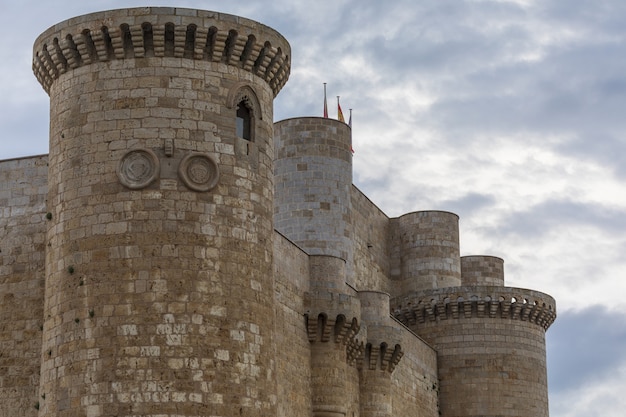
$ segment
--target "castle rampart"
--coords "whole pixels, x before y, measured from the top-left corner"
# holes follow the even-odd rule
[[[0,416],[24,416],[33,414],[38,395],[42,327],[43,321],[43,299],[45,279],[47,164],[47,156],[14,159],[0,162]]]
[[[55,80],[67,72],[92,63],[131,58],[170,57],[220,63],[240,68],[262,78],[276,95],[287,81],[290,70],[290,47],[281,35],[267,26],[241,17],[207,11],[178,8],[146,7],[95,13],[73,18],[53,26],[39,37],[34,46],[33,71],[47,93]]]
[[[351,128],[340,121],[317,117],[295,118],[273,123],[273,100],[287,80],[290,66],[290,45],[274,30],[244,18],[200,10],[149,7],[93,13],[59,23],[37,38],[32,69],[51,99],[50,155],[0,162],[0,414],[21,417],[131,417],[267,416],[290,417],[458,417],[547,416],[545,333],[556,317],[555,299],[538,291],[505,287],[503,259],[490,256],[460,256],[458,215],[443,211],[418,211],[391,219],[352,184]]]
[[[515,288],[495,286],[464,286],[462,287],[453,287],[423,291],[406,296],[396,298],[391,301],[391,307],[396,318],[407,325],[412,326],[429,321],[440,321],[448,319],[477,318],[497,318],[526,321],[537,325],[547,330],[556,318],[556,309],[554,299],[548,295],[537,291]]]
[[[554,298],[540,292],[525,289],[478,285],[427,290],[396,298],[391,303],[393,315],[422,337],[437,350],[440,387],[440,403],[442,416],[492,417],[503,415],[518,416],[523,415],[548,416],[545,333],[556,317]]]

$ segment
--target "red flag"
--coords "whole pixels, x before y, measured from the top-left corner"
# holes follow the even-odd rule
[[[341,107],[339,103],[339,96],[337,96],[338,114],[338,120],[345,123],[345,121]]]
[[[327,98],[326,95],[326,83],[324,83],[324,105],[323,116],[324,118],[328,118]]]

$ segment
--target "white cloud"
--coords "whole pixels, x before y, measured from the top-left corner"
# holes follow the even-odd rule
[[[580,386],[575,387],[577,388],[550,397],[550,407],[552,416],[564,417],[577,417],[581,416],[592,417],[623,417],[626,406],[626,398],[623,393],[626,391],[626,363],[621,365],[603,377],[602,380],[587,380]]]
[[[354,108],[354,181],[387,215],[396,216],[412,210],[449,209],[461,214],[461,246],[463,253],[496,255],[504,258],[507,284],[533,288],[555,295],[561,317],[595,304],[609,306],[620,302],[626,288],[624,283],[626,239],[626,118],[625,3],[621,0],[518,0],[514,1],[402,0],[387,2],[368,0],[277,1],[273,2],[207,0],[200,6],[257,20],[280,31],[291,42],[293,65],[291,78],[275,102],[275,118],[322,115],[323,81],[328,83],[330,115],[335,115],[335,96],[340,94],[344,111]],[[2,24],[8,36],[0,37],[0,96],[0,159],[47,152],[47,97],[31,74],[30,57],[33,40],[50,25],[73,16],[97,10],[145,5],[141,0],[76,2],[61,0],[53,3],[24,0],[3,5]],[[590,380],[585,374],[571,374],[567,392],[553,385],[552,417],[612,416],[623,415],[624,399],[614,394],[624,378],[623,361],[612,376]],[[593,333],[592,327],[578,326],[576,336],[584,339]],[[178,7],[197,7],[197,1],[179,1]],[[575,333],[554,333],[563,339]],[[173,3],[159,0],[154,5]]]
[[[551,389],[550,403],[551,415],[561,417],[577,417],[581,416],[596,417],[613,417],[622,416],[626,400],[623,393],[626,388],[626,311],[622,308],[607,308],[596,305],[573,312],[562,313],[548,333],[548,346],[549,384]]]

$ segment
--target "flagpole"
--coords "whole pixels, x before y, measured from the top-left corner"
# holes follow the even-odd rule
[[[328,114],[327,101],[326,89],[327,83],[325,82],[323,83],[324,87],[324,105],[323,116],[324,118],[328,118]]]
[[[349,120],[348,124],[350,128],[350,133],[351,149],[351,153],[354,154],[354,150],[352,140],[353,140],[352,129],[352,108],[350,108],[349,111]]]

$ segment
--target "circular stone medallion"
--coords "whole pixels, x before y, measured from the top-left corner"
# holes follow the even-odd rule
[[[160,170],[159,161],[156,155],[151,151],[147,149],[136,149],[128,152],[123,156],[120,162],[117,173],[120,181],[123,185],[131,189],[138,189],[146,187],[152,183],[158,176]]]
[[[185,157],[181,162],[179,166],[179,174],[182,180],[188,188],[197,191],[209,191],[217,185],[219,178],[219,170],[215,161],[209,156],[202,154],[192,154]]]

